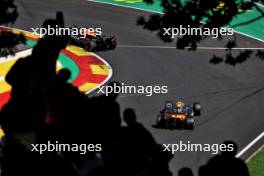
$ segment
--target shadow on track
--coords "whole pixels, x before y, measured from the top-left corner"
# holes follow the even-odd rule
[[[70,71],[66,69],[56,72],[56,64],[60,51],[65,48],[68,42],[68,38],[61,36],[46,36],[40,40],[33,49],[32,55],[18,60],[14,65],[6,76],[6,80],[12,87],[11,99],[3,108],[0,112],[0,122],[6,134],[2,142],[1,176],[15,176],[19,175],[36,176],[58,175],[69,176],[103,176],[107,175],[124,176],[172,176],[168,164],[172,157],[172,153],[164,152],[162,146],[157,143],[149,131],[141,124],[137,120],[136,114],[133,109],[125,109],[123,116],[127,126],[121,126],[121,118],[119,105],[116,100],[119,94],[103,95],[91,98],[89,98],[67,81],[71,75]],[[209,168],[223,162],[231,161],[235,163],[239,162],[228,155],[225,155],[215,160],[209,161],[208,166],[203,169],[203,173],[211,173]],[[49,19],[44,22],[43,27],[58,25],[63,25],[60,21]],[[178,173],[182,176],[189,176],[192,174],[190,170],[184,169]],[[235,171],[241,167],[234,167]],[[114,82],[108,85],[113,86]]]
[[[153,32],[157,32],[157,36],[164,42],[172,42],[176,41],[176,45],[175,48],[180,49],[187,49],[190,51],[195,51],[200,43],[209,37],[212,37],[213,39],[222,40],[224,35],[230,35],[226,33],[223,35],[220,29],[224,26],[232,28],[243,25],[247,25],[257,20],[264,18],[264,11],[256,6],[255,1],[236,1],[222,0],[210,1],[202,0],[184,1],[176,0],[172,1],[168,0],[162,0],[160,6],[161,4],[163,14],[151,14],[146,19],[143,15],[137,20],[137,24],[143,27],[143,29]],[[232,34],[230,39],[226,43],[226,53],[222,56],[213,55],[209,62],[209,63],[214,64],[224,63],[233,66],[246,62],[252,56],[260,58],[262,61],[264,58],[264,52],[260,49],[255,53],[249,49],[237,52],[233,52],[232,48],[236,47],[239,42],[234,34]],[[245,23],[241,22],[235,25],[231,24],[233,18],[250,10],[253,8],[256,8],[260,15]],[[155,0],[144,0],[144,2],[152,4]]]
[[[157,175],[172,176],[167,165],[172,157],[171,155],[163,151],[162,145],[157,144],[153,137],[141,124],[137,122],[135,112],[131,109],[127,109],[124,113],[124,118],[128,127],[121,126],[121,122],[120,107],[116,100],[119,95],[114,93],[90,98],[67,81],[71,75],[69,70],[63,69],[58,72],[56,70],[56,64],[60,51],[65,48],[68,42],[68,36],[45,36],[38,41],[37,45],[33,48],[32,55],[18,60],[7,74],[6,80],[12,87],[11,99],[2,109],[0,115],[0,122],[6,134],[2,142],[3,142],[1,165],[2,176],[11,176],[24,175],[31,176],[63,175],[67,176],[82,175],[114,175],[118,176],[131,175]],[[43,27],[51,26],[62,25],[61,21],[49,19],[43,23]],[[112,86],[117,83],[112,82],[107,86]]]

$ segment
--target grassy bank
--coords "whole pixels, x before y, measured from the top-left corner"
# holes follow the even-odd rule
[[[264,176],[264,148],[262,148],[257,154],[250,159],[248,163],[248,167],[250,172],[250,176]]]

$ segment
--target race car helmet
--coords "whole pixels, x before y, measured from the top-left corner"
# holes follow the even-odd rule
[[[176,107],[179,108],[183,108],[185,105],[184,101],[180,100],[179,99],[176,103]]]
[[[166,101],[165,104],[165,109],[172,109],[173,107],[173,103],[170,101]]]

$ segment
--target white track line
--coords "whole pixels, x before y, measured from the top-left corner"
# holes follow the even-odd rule
[[[103,85],[111,79],[113,74],[113,70],[109,63],[103,59],[103,58],[98,55],[94,53],[91,54],[93,55],[100,60],[106,65],[107,65],[108,68],[109,66],[109,73],[107,78],[100,84],[99,84],[94,88],[84,93],[86,94],[86,95],[94,91],[99,88],[99,87]]]
[[[264,138],[264,131],[251,142],[245,147],[244,148],[244,149],[239,152],[236,156],[238,158],[242,156],[245,152],[255,144],[259,141],[257,140],[260,140],[263,136]]]
[[[259,41],[264,43],[264,40],[257,38],[253,36],[249,35],[245,33],[243,33],[235,30],[233,31],[239,34],[243,35],[247,37],[252,38]]]
[[[257,4],[259,6],[264,7],[264,5],[259,3],[254,3]]]
[[[156,11],[149,10],[140,8],[134,7],[124,5],[114,4],[116,3],[102,2],[94,0],[86,0],[88,1],[104,4],[109,4],[114,6],[118,6],[122,7],[135,9],[140,10],[147,12],[157,13],[160,14],[164,14],[164,13]],[[261,134],[249,144],[240,152],[237,155],[238,158],[240,156],[246,151],[264,135],[264,132]],[[249,35],[241,32],[235,31],[235,32],[248,37],[251,38],[252,38],[259,41],[264,43],[264,40]],[[263,5],[258,3],[258,5],[263,6]]]
[[[29,56],[32,52],[32,48],[28,49],[25,49],[27,50],[21,51],[19,52],[14,55],[10,55],[6,57],[0,57],[0,64],[3,63],[13,60],[16,60],[23,57]]]
[[[103,85],[108,81],[110,80],[113,74],[113,70],[109,63],[103,59],[103,58],[96,54],[91,52],[92,55],[96,57],[96,58],[100,60],[106,65],[109,67],[109,72],[108,76],[102,83],[98,85],[94,88],[84,93],[86,94],[86,95],[97,89],[99,87]],[[32,48],[25,50],[15,54],[15,56],[11,56],[5,57],[0,58],[0,64],[4,62],[6,62],[10,60],[14,60],[20,58],[20,57],[24,57],[30,55],[32,52]],[[0,24],[0,27],[8,29],[13,29],[5,26],[1,26]],[[25,30],[20,29],[17,29],[23,32],[30,32]],[[60,66],[62,64],[58,62]]]
[[[157,46],[153,45],[155,46],[147,45],[119,45],[116,47],[121,48],[147,48],[164,49],[176,49],[176,47],[174,46],[161,46],[155,45]],[[230,48],[225,47],[205,47],[199,46],[201,47],[197,47],[197,49],[212,50],[226,50]],[[255,48],[239,47],[235,47],[231,49],[236,50],[264,50],[264,48]],[[185,47],[185,49],[188,49],[192,47],[190,47]]]
[[[255,156],[263,149],[264,149],[264,143],[260,148],[253,153],[249,158],[247,158],[245,162],[247,163]]]
[[[165,14],[162,12],[151,10],[141,8],[135,7],[124,5],[122,5],[114,3],[106,2],[102,2],[95,0],[88,0],[86,1],[90,2],[88,1],[93,2],[104,4],[108,4],[113,6],[117,6],[127,8],[135,9],[147,12],[157,13],[160,14]],[[234,32],[235,32],[242,35],[246,36],[250,38],[252,38],[259,41],[264,43],[264,40],[258,38],[244,33],[234,30]],[[257,4],[260,5],[262,4]]]
[[[0,81],[5,81],[5,77],[4,76],[0,76]]]
[[[99,3],[104,4],[108,4],[113,6],[117,6],[127,8],[135,9],[148,12],[156,13],[160,14],[164,14],[164,13],[157,11],[151,10],[147,10],[142,8],[129,6],[125,5],[118,4],[109,2],[103,2],[95,0],[87,0],[87,1]]]

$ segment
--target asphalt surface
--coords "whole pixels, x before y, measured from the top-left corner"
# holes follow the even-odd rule
[[[263,113],[264,107],[264,81],[263,77],[264,73],[264,62],[252,57],[248,62],[234,67],[225,64],[213,65],[208,62],[213,54],[222,55],[226,54],[224,50],[198,50],[194,52],[174,49],[163,49],[123,47],[121,45],[143,45],[166,46],[173,46],[173,44],[166,44],[160,41],[154,34],[144,30],[139,26],[136,25],[136,19],[142,15],[149,15],[149,13],[137,10],[100,4],[81,0],[47,0],[43,1],[31,0],[16,0],[20,15],[14,26],[23,29],[28,30],[32,27],[40,27],[45,18],[55,18],[55,11],[63,11],[66,25],[69,26],[75,24],[81,26],[86,26],[101,27],[104,33],[113,34],[117,37],[119,46],[114,51],[100,52],[97,53],[107,61],[112,66],[114,74],[112,80],[116,80],[127,85],[164,85],[168,86],[169,92],[165,94],[154,95],[150,97],[143,95],[120,95],[118,99],[121,106],[122,110],[129,107],[135,109],[138,119],[154,136],[159,143],[179,143],[180,140],[203,144],[221,143],[226,140],[234,140],[238,145],[240,150],[242,149],[264,130],[264,117]],[[175,101],[179,98],[183,99],[190,103],[197,101],[201,102],[204,108],[201,117],[197,118],[195,130],[172,130],[156,129],[151,126],[155,123],[157,115],[164,105],[164,101],[169,100]],[[170,169],[175,175],[181,167],[186,166],[191,167],[195,172],[198,167],[206,162],[213,155],[208,152],[177,152],[170,164]],[[239,47],[264,47],[264,43],[258,41],[241,35],[236,35],[238,41]],[[222,41],[211,39],[203,42],[200,46],[218,47],[222,47],[228,39],[228,36]]]

